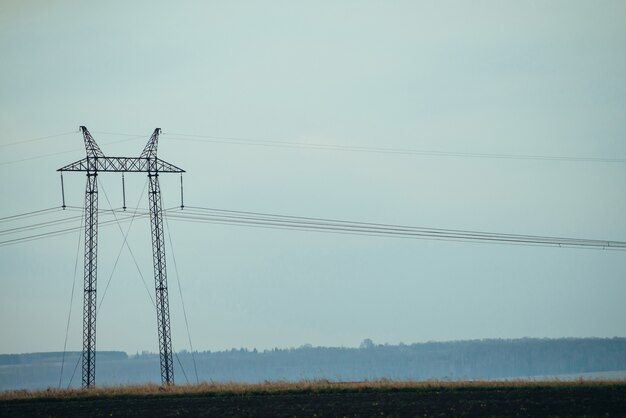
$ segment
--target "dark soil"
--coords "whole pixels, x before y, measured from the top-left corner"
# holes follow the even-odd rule
[[[528,416],[539,417],[626,417],[626,385],[606,385],[606,386],[503,388],[391,389],[308,391],[249,393],[136,395],[39,399],[0,400],[0,417],[144,417],[321,417],[502,417]]]

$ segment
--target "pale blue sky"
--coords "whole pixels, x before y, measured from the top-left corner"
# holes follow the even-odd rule
[[[138,155],[155,127],[162,128],[159,156],[186,169],[185,194],[188,205],[412,225],[514,233],[626,240],[626,164],[436,157],[278,148],[181,141],[175,133],[344,145],[458,152],[612,158],[626,158],[626,3],[621,1],[479,2],[356,1],[270,2],[0,2],[0,217],[61,204],[57,168],[84,157],[80,133],[15,145],[8,143],[72,131],[86,124],[107,155]],[[365,338],[392,343],[476,338],[626,336],[626,255],[615,252],[401,240],[169,222],[195,348],[215,350],[236,347],[285,347],[306,344],[355,346]],[[62,350],[78,239],[77,234],[0,248],[0,353]],[[127,251],[123,253],[98,318],[98,349],[158,350],[154,311]],[[99,249],[99,287],[104,288],[122,241],[118,229],[102,228]],[[150,286],[152,272],[148,221],[134,223],[129,240]],[[188,348],[176,278],[171,260],[169,272],[174,348]],[[82,277],[80,264],[68,348],[81,348]],[[82,206],[84,175],[66,175],[66,196],[69,204]],[[102,184],[116,207],[121,205],[120,177],[102,174]],[[178,179],[162,177],[165,207],[178,203]],[[134,207],[145,181],[143,176],[128,176],[127,200]],[[144,135],[136,140],[112,143],[127,138],[104,132]],[[101,193],[100,208],[109,208]]]

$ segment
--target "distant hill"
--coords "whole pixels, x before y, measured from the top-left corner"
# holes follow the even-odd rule
[[[0,354],[0,366],[5,365],[9,365],[45,363],[54,363],[63,361],[64,355],[66,359],[76,355],[80,356],[81,352],[66,352],[65,354],[62,352],[43,352],[41,353],[13,354]],[[102,361],[119,360],[124,360],[128,359],[127,353],[119,351],[97,351],[98,359]]]
[[[233,349],[219,352],[194,352],[195,369],[191,353],[183,351],[174,357],[176,382],[195,382],[197,373],[199,381],[225,381],[258,382],[273,380],[327,379],[341,381],[357,381],[382,378],[418,380],[435,379],[507,379],[562,376],[566,378],[597,376],[626,376],[626,338],[538,339],[527,338],[508,340],[499,339],[391,345],[374,343],[366,339],[359,348],[301,346],[297,348],[264,350]],[[0,355],[0,389],[57,387],[59,383],[63,353],[40,353]],[[125,352],[97,352],[96,361],[96,383],[102,385],[160,382],[159,356],[153,353],[128,356]],[[67,352],[64,360],[62,386],[81,386],[80,352]]]

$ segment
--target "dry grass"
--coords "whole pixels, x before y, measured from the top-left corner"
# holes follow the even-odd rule
[[[292,392],[362,391],[373,390],[488,390],[526,388],[563,388],[581,386],[595,387],[602,386],[626,386],[626,379],[612,380],[602,380],[598,379],[569,381],[552,380],[538,381],[522,380],[500,381],[442,381],[438,380],[422,381],[400,381],[383,379],[379,380],[356,382],[337,382],[326,380],[301,381],[297,382],[275,381],[255,384],[237,383],[209,383],[205,382],[193,385],[175,385],[164,387],[157,384],[129,385],[95,387],[88,389],[65,389],[49,388],[45,390],[9,390],[0,392],[0,400],[23,399],[40,399],[92,397],[170,395],[217,395],[263,393]]]

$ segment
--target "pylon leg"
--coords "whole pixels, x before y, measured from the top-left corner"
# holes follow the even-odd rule
[[[153,260],[155,280],[157,320],[159,343],[161,374],[162,384],[169,385],[174,383],[171,335],[168,294],[164,237],[160,188],[158,178],[158,173],[148,173],[149,181],[149,199],[151,223],[153,254]]]
[[[85,243],[84,266],[84,294],[83,317],[83,341],[82,364],[82,387],[87,388],[92,387],[95,383],[96,330],[96,300],[97,260],[98,207],[97,173],[87,173],[87,181],[85,197]]]

